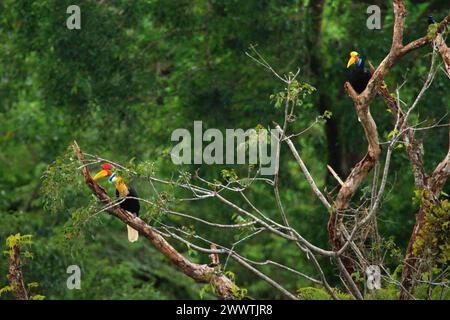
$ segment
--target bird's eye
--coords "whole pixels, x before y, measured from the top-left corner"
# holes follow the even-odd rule
[[[116,180],[116,176],[117,175],[113,174],[109,177],[108,181],[111,183],[112,183]]]

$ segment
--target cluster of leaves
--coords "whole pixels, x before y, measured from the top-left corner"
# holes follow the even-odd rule
[[[311,94],[316,90],[313,86],[306,82],[300,82],[296,80],[293,80],[289,87],[284,89],[286,90],[270,95],[270,99],[274,104],[275,108],[279,108],[286,102],[291,103],[295,106],[302,106],[306,97]],[[292,72],[290,75],[292,76]]]
[[[435,23],[428,25],[427,33],[427,37],[428,39],[432,39],[436,38],[437,32],[439,25],[440,24]]]
[[[155,163],[152,161],[142,161],[137,164],[135,170],[137,175],[142,178],[144,179],[148,179],[155,176]]]
[[[11,259],[14,255],[14,248],[17,247],[21,248],[25,246],[31,246],[33,242],[32,239],[32,235],[22,235],[20,233],[13,235],[9,236],[6,240],[6,247],[9,249],[3,253],[7,254]],[[33,257],[32,253],[28,250],[23,251],[19,252],[26,258],[32,259]]]
[[[393,261],[397,263],[401,261],[403,257],[403,250],[396,244],[395,239],[392,235],[382,242],[382,246],[386,251],[389,257],[393,259]]]
[[[192,174],[190,172],[186,171],[182,170],[184,171],[181,171],[177,181],[178,183],[183,185],[188,184],[190,183],[192,178]]]
[[[41,192],[44,198],[44,209],[55,214],[65,207],[64,200],[70,197],[71,190],[77,190],[80,185],[80,182],[76,175],[77,162],[73,161],[73,149],[69,145],[65,152],[60,156],[51,164],[46,169],[42,176],[42,185]]]
[[[311,95],[315,90],[316,92],[316,88],[306,82],[299,82],[298,80],[294,80],[290,85],[290,89],[289,94],[287,98],[290,102],[294,102],[296,106],[300,106],[303,104],[303,100],[309,95]],[[292,77],[292,72],[291,75]]]
[[[98,213],[101,213],[101,208],[97,199],[91,197],[89,202],[87,205],[69,209],[70,213],[70,219],[68,219],[64,226],[64,238],[65,242],[60,244],[63,246],[69,246],[73,249],[82,249],[82,246],[85,245],[84,239],[86,234],[88,234],[90,230],[88,227],[92,220],[93,219],[99,219]]]
[[[238,178],[238,176],[235,170],[233,169],[230,170],[224,169],[222,170],[221,171],[221,175],[224,180],[232,183],[237,182]]]
[[[239,300],[241,300],[245,298],[248,292],[249,291],[245,288],[239,287],[235,284],[236,280],[236,276],[234,272],[230,271],[226,271],[225,274],[233,283],[234,284],[231,289],[234,299]]]

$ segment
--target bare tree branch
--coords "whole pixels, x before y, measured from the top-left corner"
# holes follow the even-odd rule
[[[193,279],[198,282],[209,283],[215,288],[215,292],[220,298],[229,300],[234,299],[233,292],[237,286],[227,277],[206,264],[202,265],[191,262],[182,255],[174,248],[157,232],[140,218],[135,216],[129,212],[118,207],[112,207],[105,210],[110,214],[116,217],[139,232],[140,234],[144,236],[153,244],[155,248],[168,258],[182,272]],[[95,196],[105,205],[109,205],[112,201],[109,197],[104,189],[93,180],[87,166],[83,166],[82,170],[87,185]],[[73,148],[79,160],[83,165],[86,164],[82,153],[77,143],[74,141]]]
[[[298,164],[305,176],[313,191],[325,207],[327,210],[331,210],[331,206],[325,197],[322,193],[318,188],[315,182],[305,164],[297,151],[290,138],[284,136],[284,132],[277,123],[275,127],[278,132],[279,132],[280,136],[280,140],[284,140],[288,145]]]

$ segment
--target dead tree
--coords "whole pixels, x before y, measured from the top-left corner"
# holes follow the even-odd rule
[[[351,172],[342,185],[334,202],[333,209],[328,224],[328,229],[330,241],[334,250],[339,250],[345,242],[345,237],[342,232],[343,228],[342,215],[347,208],[352,197],[358,189],[362,182],[373,168],[378,160],[380,152],[377,129],[376,124],[371,115],[369,109],[372,101],[382,83],[384,78],[395,64],[405,55],[410,52],[433,42],[434,38],[426,35],[403,46],[404,21],[407,15],[405,6],[402,0],[393,0],[393,6],[395,18],[392,40],[392,44],[389,52],[379,65],[373,72],[372,76],[365,90],[359,95],[355,92],[349,83],[345,83],[345,89],[354,102],[355,108],[364,130],[368,145],[368,151],[364,158],[353,168]],[[429,181],[436,181],[436,185],[430,187],[436,190],[440,189],[448,176],[448,169],[446,173],[448,165],[448,155],[435,171]],[[422,160],[415,149],[411,154],[415,160],[416,165],[414,171],[415,176],[425,176],[422,172],[423,166],[420,165]],[[450,12],[445,19],[438,25],[436,35],[434,35],[440,37],[445,30],[450,20]],[[352,273],[355,269],[352,259],[345,257],[343,259],[344,266],[349,273]],[[418,214],[417,219],[418,223],[412,237],[412,243],[418,231],[417,226],[422,224],[423,217]]]
[[[29,300],[29,297],[27,289],[25,285],[22,270],[22,262],[20,256],[20,248],[19,244],[15,244],[10,248],[9,263],[9,271],[7,277],[13,292],[17,300]]]
[[[405,144],[406,151],[411,164],[416,189],[420,191],[425,191],[423,194],[427,200],[436,205],[441,191],[450,173],[450,131],[449,134],[449,140],[448,151],[444,158],[435,168],[431,174],[427,174],[424,165],[423,155],[424,147],[422,143],[415,138],[415,130],[406,117],[410,111],[405,112],[401,107],[389,90],[384,80],[378,89],[390,111],[394,119],[398,119],[399,123],[399,130]],[[408,299],[414,291],[415,283],[415,279],[420,273],[419,263],[422,258],[414,253],[414,245],[419,234],[425,222],[426,207],[421,203],[419,210],[415,216],[416,221],[408,244],[402,274],[401,299]],[[433,70],[430,69],[427,79],[411,108],[419,101],[431,80]]]

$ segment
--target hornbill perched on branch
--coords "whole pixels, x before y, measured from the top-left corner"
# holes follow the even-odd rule
[[[103,163],[101,166],[102,170],[96,174],[93,178],[94,181],[104,178],[109,177],[108,180],[111,183],[115,183],[116,193],[116,198],[126,198],[123,200],[121,200],[120,207],[125,210],[130,212],[137,216],[139,215],[140,207],[140,203],[138,199],[138,195],[135,189],[131,187],[127,187],[123,181],[121,177],[112,172],[113,166],[109,163]],[[139,232],[127,225],[128,233],[128,239],[130,242],[134,242],[138,240]]]
[[[348,80],[352,86],[355,91],[359,94],[363,92],[367,85],[371,77],[370,71],[364,69],[364,61],[362,57],[358,52],[352,51],[350,54],[350,58],[346,67],[350,69]]]

